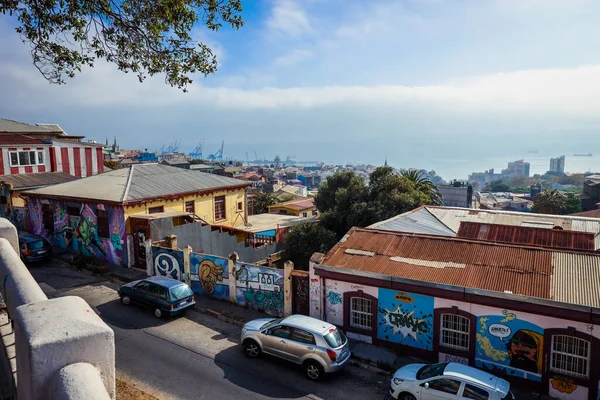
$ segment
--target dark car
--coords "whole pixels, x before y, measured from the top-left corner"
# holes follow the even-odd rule
[[[19,232],[18,234],[20,250],[20,256],[23,261],[28,263],[47,260],[50,260],[53,256],[51,244],[44,238],[38,235],[24,232]]]
[[[133,302],[153,309],[156,317],[160,318],[163,316],[173,316],[195,306],[194,294],[187,284],[164,276],[154,276],[141,280],[131,282],[120,287],[118,293],[123,304],[128,305]]]

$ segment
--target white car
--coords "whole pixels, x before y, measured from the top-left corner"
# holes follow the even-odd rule
[[[475,400],[514,400],[514,396],[510,390],[510,384],[505,380],[477,369],[457,363],[439,363],[437,364],[409,364],[396,371],[392,379],[390,393],[394,399],[405,400],[422,400],[453,399],[460,400],[464,399]]]

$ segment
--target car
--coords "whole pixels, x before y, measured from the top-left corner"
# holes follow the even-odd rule
[[[475,368],[458,363],[451,362],[449,363],[423,364],[409,364],[397,370],[392,378],[390,394],[394,399],[405,400],[462,399],[487,400],[514,400],[514,396],[510,390],[510,384],[505,380]]]
[[[338,372],[346,366],[351,356],[348,340],[342,331],[338,330],[334,325],[314,318],[302,315],[292,315],[284,318],[264,318],[251,321],[244,325],[241,334],[241,341],[245,354],[251,358],[255,358],[264,353],[287,360],[302,366],[306,377],[311,380],[320,380],[327,374]]]
[[[49,241],[38,235],[25,232],[19,232],[18,236],[20,251],[20,255],[22,260],[27,263],[50,260],[53,256],[52,247]]]
[[[177,280],[163,276],[155,276],[144,279],[131,282],[121,286],[118,291],[122,304],[127,305],[135,303],[154,309],[154,315],[158,318],[165,316],[173,316],[184,312],[188,309],[195,307],[195,300],[193,292],[187,284]]]

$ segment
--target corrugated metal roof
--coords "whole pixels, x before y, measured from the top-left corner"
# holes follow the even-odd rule
[[[8,184],[12,184],[14,190],[20,190],[28,188],[33,188],[47,186],[73,181],[79,179],[71,175],[63,172],[44,172],[42,173],[19,174],[13,175],[7,175],[0,177],[0,181]]]
[[[270,208],[279,208],[283,207],[293,209],[299,211],[315,207],[314,202],[314,198],[301,198],[303,199],[298,199],[285,202],[276,204],[268,207]]]
[[[588,306],[593,307],[600,307],[600,257],[594,256],[554,252],[552,260],[554,268],[554,273],[552,284],[554,296],[554,300],[568,303]]]
[[[230,178],[158,164],[140,164],[85,178],[75,181],[35,190],[26,193],[38,196],[50,196],[100,200],[120,203],[141,201],[145,199],[169,196],[186,193],[200,192],[243,185],[250,185],[250,183]]]
[[[15,145],[47,145],[40,140],[25,135],[13,133],[7,133],[5,134],[0,134],[0,146]]]
[[[12,120],[4,119],[0,118],[0,132],[19,133],[65,133],[58,125],[43,124],[37,125],[32,125]]]
[[[456,233],[446,226],[424,207],[422,207],[417,209],[374,224],[368,227],[370,228],[398,232],[410,232],[423,234],[447,236],[452,237],[456,235]]]
[[[595,250],[594,233],[532,227],[490,224],[462,221],[457,236],[459,238],[496,242],[529,245],[534,246],[579,250]]]

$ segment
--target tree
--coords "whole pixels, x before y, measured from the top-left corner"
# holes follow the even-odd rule
[[[298,196],[291,193],[285,193],[278,196],[278,202],[286,202],[291,201],[296,199],[301,196]]]
[[[510,190],[510,186],[505,183],[501,180],[497,180],[490,183],[486,186],[486,190],[490,192],[509,192]]]
[[[193,39],[190,34],[196,23],[201,22],[210,30],[216,31],[226,23],[236,30],[243,26],[241,0],[187,0],[173,1],[151,0],[123,0],[119,1],[97,0],[81,1],[69,0],[40,2],[36,0],[0,0],[0,13],[15,16],[18,22],[16,29],[23,41],[30,44],[33,63],[48,82],[60,84],[65,83],[65,77],[72,78],[85,66],[93,67],[96,59],[103,59],[116,65],[119,70],[136,74],[140,82],[148,76],[164,73],[166,83],[184,90],[192,81],[190,74],[200,73],[206,76],[217,71],[217,58],[208,46]]]
[[[309,260],[313,253],[318,252],[325,253],[336,244],[336,237],[335,233],[318,224],[309,222],[305,222],[293,226],[286,235],[284,240],[286,247],[286,252],[289,258],[293,261],[295,265],[303,269],[308,269]]]
[[[566,209],[566,199],[564,195],[557,190],[544,190],[535,198],[533,207],[532,211],[536,213],[549,214],[559,214]]]
[[[565,208],[562,213],[563,214],[567,215],[577,213],[582,211],[581,202],[581,198],[575,194],[573,193],[566,193],[565,196]]]
[[[405,178],[414,183],[416,190],[429,196],[432,205],[443,205],[442,197],[437,186],[420,171],[412,170],[408,171],[402,171],[401,176]]]
[[[278,202],[276,197],[271,193],[260,192],[254,195],[253,199],[254,209],[254,214],[259,214],[268,212],[268,206],[274,205]]]
[[[103,164],[105,165],[103,166],[112,170],[121,168],[121,167],[116,161],[110,160],[104,160]]]

